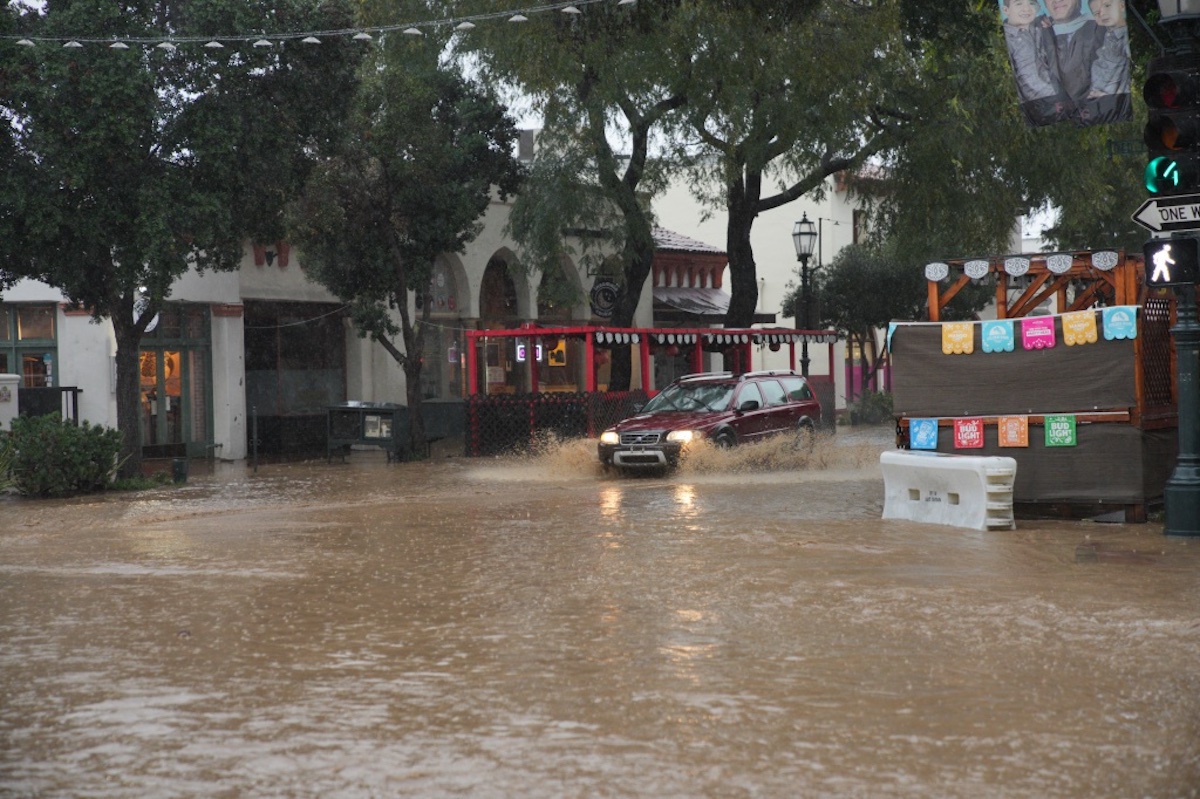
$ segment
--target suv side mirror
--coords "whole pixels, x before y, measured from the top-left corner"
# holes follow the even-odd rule
[[[740,412],[744,412],[753,411],[759,409],[760,404],[757,400],[749,399],[741,403],[737,409]]]

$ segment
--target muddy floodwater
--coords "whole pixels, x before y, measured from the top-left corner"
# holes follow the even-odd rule
[[[1171,798],[1200,796],[1200,541],[1163,537],[1161,524],[1019,521],[1017,530],[986,532],[880,519],[884,492],[877,456],[891,445],[888,430],[844,430],[810,456],[765,447],[700,454],[678,474],[627,479],[600,471],[592,442],[566,442],[531,457],[388,464],[378,451],[355,452],[344,463],[218,464],[179,487],[57,501],[0,499],[0,797],[470,797],[474,798],[883,797]]]

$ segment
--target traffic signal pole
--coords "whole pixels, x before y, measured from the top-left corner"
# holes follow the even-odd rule
[[[1176,325],[1171,329],[1176,351],[1178,454],[1172,473],[1164,487],[1164,534],[1171,536],[1200,537],[1200,333],[1196,304],[1197,285],[1200,281],[1200,45],[1200,22],[1195,9],[1180,2],[1169,19],[1170,3],[1160,5],[1167,31],[1176,45],[1171,53],[1149,61],[1143,92],[1149,118],[1144,130],[1149,159],[1144,175],[1146,188],[1151,197],[1133,218],[1156,234],[1144,247],[1147,286],[1173,288],[1176,296]]]
[[[1171,536],[1200,536],[1200,418],[1200,327],[1197,318],[1196,292],[1194,284],[1177,288],[1177,323],[1172,329],[1176,347],[1178,394],[1178,431],[1179,451],[1174,469],[1164,488],[1165,534]]]

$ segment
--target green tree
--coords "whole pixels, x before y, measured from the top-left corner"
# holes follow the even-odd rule
[[[245,238],[275,240],[282,230],[282,198],[294,195],[314,153],[337,132],[361,49],[347,38],[313,47],[294,41],[262,49],[243,41],[218,50],[195,42],[168,49],[134,43],[125,51],[103,46],[106,39],[151,39],[345,28],[352,20],[349,0],[266,2],[203,0],[186,4],[53,0],[38,8],[9,5],[0,15],[6,28],[36,38],[91,37],[83,48],[65,48],[53,41],[29,48],[6,41],[0,48],[0,114],[6,122],[0,141],[0,279],[33,278],[60,289],[69,300],[112,324],[116,340],[117,418],[122,437],[121,477],[140,473],[138,349],[143,332],[170,295],[171,283],[190,269],[236,270]]]
[[[689,54],[664,45],[664,28],[685,3],[667,0],[626,6],[610,3],[587,6],[585,14],[536,14],[517,28],[482,25],[458,44],[491,81],[519,88],[544,119],[531,176],[515,203],[508,232],[520,243],[522,268],[553,275],[567,257],[592,271],[612,275],[620,287],[610,322],[618,327],[631,327],[654,256],[653,219],[649,200],[665,186],[670,162],[654,152],[655,136],[664,132],[666,119],[686,102],[680,87],[686,78]],[[627,390],[631,377],[631,353],[627,347],[613,350],[611,389]],[[494,4],[469,0],[447,4],[456,13],[493,9]]]
[[[517,136],[515,125],[491,93],[438,62],[443,41],[392,41],[367,63],[352,113],[345,120],[348,136],[341,150],[322,161],[289,214],[291,238],[302,249],[305,272],[350,305],[359,334],[378,342],[405,371],[412,451],[420,453],[424,444],[420,383],[425,332],[432,303],[420,302],[420,322],[412,315],[413,296],[427,297],[436,259],[444,253],[460,253],[479,232],[479,220],[497,190],[503,199],[517,188],[523,172],[514,155]]]
[[[755,2],[745,7],[716,0],[697,0],[698,13],[680,19],[675,31],[677,47],[694,53],[685,126],[675,133],[683,143],[696,142],[691,173],[695,195],[709,206],[727,213],[726,249],[730,262],[730,307],[724,323],[737,328],[751,325],[758,300],[757,268],[750,236],[757,216],[809,194],[820,197],[826,178],[836,173],[859,168],[897,140],[897,130],[908,121],[908,109],[892,100],[890,88],[912,78],[913,60],[896,44],[898,24],[895,4]]]
[[[1107,141],[1136,137],[1137,122],[1084,129],[1061,125],[1033,130],[1022,119],[995,4],[948,5],[930,0],[900,0],[896,3],[861,4],[827,0],[817,5],[754,3],[749,10],[696,0],[706,11],[691,18],[692,30],[678,34],[693,53],[687,122],[703,146],[695,189],[698,197],[728,215],[727,242],[732,298],[726,325],[748,325],[757,301],[756,267],[749,234],[758,215],[806,195],[820,199],[829,176],[844,170],[859,201],[871,211],[871,235],[887,242],[902,263],[922,263],[930,259],[1008,252],[1016,216],[1044,207],[1061,208],[1060,225],[1050,233],[1059,246],[1083,249],[1136,245],[1137,235],[1127,217],[1138,203],[1120,203],[1137,179],[1129,164],[1106,157]]]
[[[895,247],[870,244],[855,244],[841,249],[833,260],[810,278],[815,310],[814,326],[836,329],[852,350],[862,353],[859,365],[864,387],[887,360],[887,353],[878,351],[877,336],[892,322],[926,318],[927,292],[922,265],[898,258]],[[945,311],[946,319],[970,319],[993,298],[993,287],[985,282],[977,287],[973,285],[958,294]],[[780,311],[785,316],[802,318],[804,298],[800,286],[790,283]]]

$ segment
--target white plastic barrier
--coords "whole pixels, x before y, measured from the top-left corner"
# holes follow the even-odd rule
[[[21,379],[20,375],[0,373],[0,431],[7,431],[11,429],[11,422],[18,414],[18,388]]]
[[[996,456],[967,456],[933,452],[897,451],[881,452],[880,460],[885,486],[884,519],[899,519],[977,529],[1015,529],[1013,510],[1013,487],[1016,471],[1016,459]]]

